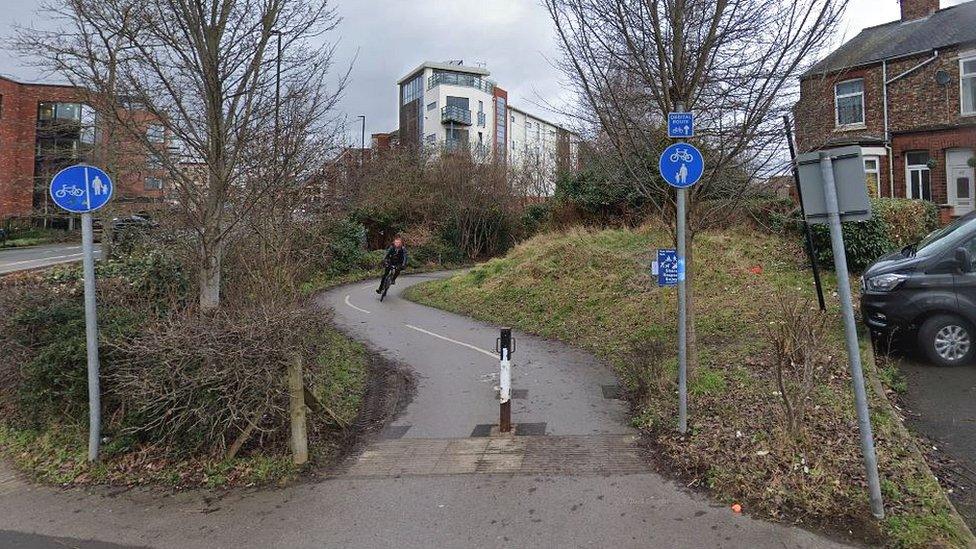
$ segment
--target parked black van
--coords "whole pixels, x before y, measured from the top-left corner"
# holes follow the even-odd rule
[[[976,274],[972,260],[976,252],[976,212],[972,212],[933,232],[917,243],[881,257],[863,273],[861,309],[864,322],[869,328],[875,341],[888,341],[905,335],[915,338],[919,347],[933,363],[943,366],[970,363],[976,353]]]

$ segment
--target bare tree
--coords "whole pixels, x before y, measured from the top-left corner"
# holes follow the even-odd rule
[[[674,226],[675,194],[657,174],[657,158],[665,144],[665,115],[681,106],[696,113],[696,137],[707,160],[703,181],[691,189],[688,196],[689,238],[687,265],[691,267],[694,235],[708,224],[728,214],[747,193],[750,179],[771,169],[779,158],[779,116],[787,110],[795,97],[797,75],[827,43],[847,5],[847,0],[544,0],[559,37],[563,58],[558,64],[581,99],[580,119],[590,122],[592,132],[611,144],[617,158],[665,221]],[[691,369],[696,365],[693,287],[690,273],[688,277],[688,343]]]
[[[834,363],[827,336],[829,315],[816,309],[809,300],[801,300],[786,294],[778,296],[780,318],[776,319],[768,335],[773,351],[775,378],[788,430],[794,436],[799,434],[812,393],[819,385]]]
[[[323,131],[348,74],[348,70],[331,90],[324,85],[333,63],[333,46],[312,46],[311,41],[335,29],[339,21],[328,0],[66,0],[47,6],[47,15],[62,22],[62,28],[52,33],[29,28],[18,34],[19,49],[39,57],[52,69],[89,92],[89,101],[114,134],[105,137],[139,144],[146,156],[165,171],[185,226],[189,229],[198,275],[200,307],[206,311],[220,305],[221,265],[227,245],[242,232],[239,227],[263,198],[293,186],[308,175],[296,166],[307,159],[303,152],[313,140],[282,135],[281,126],[299,121],[306,136]],[[275,52],[280,39],[284,54],[279,61]],[[275,73],[280,62],[280,88]]]

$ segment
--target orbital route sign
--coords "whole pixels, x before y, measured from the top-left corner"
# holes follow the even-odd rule
[[[668,137],[681,139],[694,137],[695,133],[694,128],[694,117],[693,113],[687,112],[672,112],[668,114]]]

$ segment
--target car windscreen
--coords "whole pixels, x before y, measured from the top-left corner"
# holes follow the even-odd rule
[[[925,237],[914,246],[914,250],[916,254],[925,255],[930,255],[943,252],[947,247],[952,245],[965,235],[972,235],[976,230],[976,213],[972,213],[965,216],[961,217],[949,224],[932,232]]]

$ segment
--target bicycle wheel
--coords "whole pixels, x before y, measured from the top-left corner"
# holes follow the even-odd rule
[[[382,283],[382,291],[380,297],[380,301],[382,302],[386,296],[390,285],[390,279],[389,275],[384,276]]]

